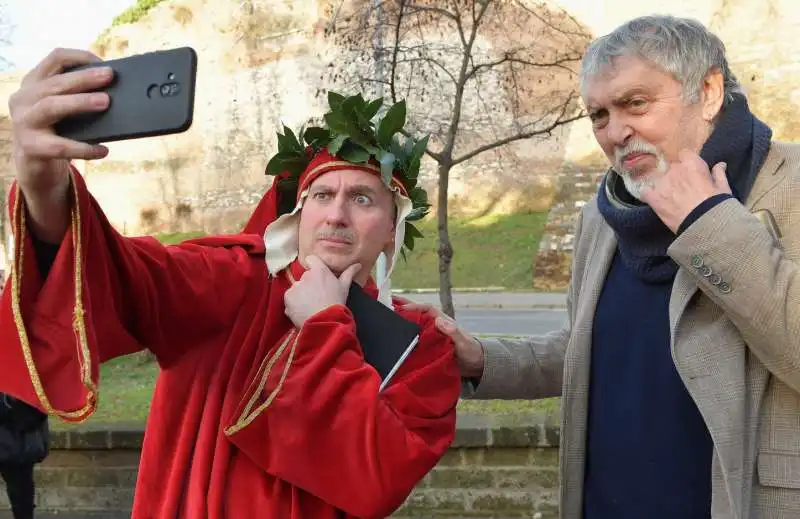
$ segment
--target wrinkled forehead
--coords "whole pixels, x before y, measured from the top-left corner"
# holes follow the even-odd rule
[[[668,76],[655,65],[644,59],[634,56],[617,56],[597,67],[591,74],[584,77],[581,86],[581,94],[584,102],[587,106],[604,105],[615,101],[635,90],[651,92],[660,88]]]
[[[379,196],[384,195],[390,198],[391,194],[390,189],[384,184],[378,174],[358,169],[342,169],[323,173],[309,183],[309,190],[325,189],[334,191],[345,190],[352,190],[357,189],[370,191]]]

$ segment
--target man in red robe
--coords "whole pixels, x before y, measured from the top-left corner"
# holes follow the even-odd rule
[[[350,162],[327,150],[353,151],[352,139],[334,139],[338,144],[308,146],[293,158],[308,157],[302,168],[280,173],[241,234],[193,240],[176,246],[164,246],[152,238],[124,238],[109,223],[69,159],[102,159],[107,149],[60,138],[52,130],[54,122],[70,114],[102,110],[109,104],[104,93],[86,93],[109,82],[111,75],[102,69],[62,73],[63,68],[97,59],[83,51],[55,50],[27,75],[10,101],[17,177],[9,197],[14,239],[13,268],[0,306],[0,390],[71,422],[89,418],[100,398],[99,363],[145,349],[153,351],[161,367],[148,420],[132,518],[264,518],[274,519],[383,518],[392,513],[443,455],[453,439],[460,379],[451,343],[426,315],[395,310],[421,327],[419,343],[382,392],[379,373],[365,362],[346,297],[351,278],[373,297],[394,308],[387,284],[377,287],[369,274],[381,250],[395,263],[420,193],[406,167],[382,172],[376,160]]]

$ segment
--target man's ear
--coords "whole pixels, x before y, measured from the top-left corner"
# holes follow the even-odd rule
[[[714,69],[707,74],[704,79],[702,85],[701,99],[702,105],[702,115],[704,120],[710,123],[716,118],[720,111],[724,100],[724,78],[722,72],[718,69]]]

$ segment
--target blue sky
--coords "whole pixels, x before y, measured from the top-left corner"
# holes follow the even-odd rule
[[[12,47],[0,49],[0,55],[13,64],[13,68],[5,70],[19,69],[26,70],[31,68],[53,48],[58,47],[87,48],[105,28],[109,26],[114,17],[136,2],[134,0],[0,0],[0,9],[4,11],[6,19],[14,25],[11,35]]]

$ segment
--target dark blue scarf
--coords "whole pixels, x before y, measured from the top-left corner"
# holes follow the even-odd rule
[[[601,183],[598,195],[598,206],[603,217],[616,233],[621,261],[640,278],[648,282],[666,282],[673,278],[679,267],[666,253],[675,236],[650,207],[637,201],[627,192],[620,177],[612,168]],[[699,154],[710,167],[722,161],[727,162],[727,176],[734,196],[740,201],[745,201],[768,152],[772,130],[753,115],[744,96],[735,95],[734,100],[724,107],[714,130]]]

